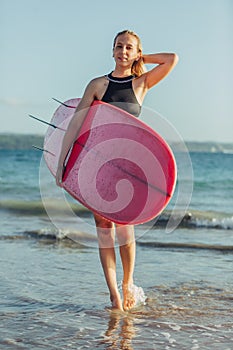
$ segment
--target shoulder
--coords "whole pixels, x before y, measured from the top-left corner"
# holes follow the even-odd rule
[[[107,82],[108,81],[106,76],[104,75],[105,76],[100,76],[92,79],[89,83],[88,86],[93,88],[97,87],[97,88],[101,86]]]
[[[100,99],[100,96],[102,96],[104,90],[105,90],[108,83],[108,80],[106,76],[101,76],[93,79],[87,84],[82,100],[85,101],[85,104],[89,105],[96,99]]]

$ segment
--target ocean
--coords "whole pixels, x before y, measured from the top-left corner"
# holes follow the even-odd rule
[[[138,349],[173,349],[186,350],[207,349],[228,350],[233,349],[233,153],[215,152],[190,152],[193,171],[193,191],[186,215],[177,228],[171,231],[165,230],[174,205],[172,201],[153,225],[140,225],[136,227],[137,249],[135,272],[135,283],[142,287],[147,298],[145,305],[140,305],[128,312],[111,312],[107,288],[99,261],[95,230],[92,215],[73,201],[54,185],[54,180],[45,167],[41,152],[31,149],[17,150],[1,149],[0,154],[0,244],[1,248],[0,263],[1,284],[0,291],[0,349],[7,349]],[[117,263],[119,284],[123,279],[118,252]],[[70,209],[64,208],[64,203],[70,203]]]

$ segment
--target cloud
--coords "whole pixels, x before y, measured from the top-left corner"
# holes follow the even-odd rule
[[[16,107],[17,106],[24,106],[29,105],[29,102],[25,100],[15,97],[7,97],[3,98],[0,98],[0,104],[3,104],[4,105]]]
[[[46,107],[49,105],[49,101],[33,100],[29,100],[18,97],[1,97],[0,100],[0,106],[17,107],[22,107],[31,108],[32,106],[37,107]]]

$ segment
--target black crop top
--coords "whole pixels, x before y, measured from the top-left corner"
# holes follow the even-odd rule
[[[138,102],[132,87],[132,81],[136,76],[132,75],[123,78],[113,77],[111,73],[106,76],[109,82],[107,89],[102,99],[103,102],[109,103],[118,107],[137,117],[138,117],[141,111],[141,107]]]

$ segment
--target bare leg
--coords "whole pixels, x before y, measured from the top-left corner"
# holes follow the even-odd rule
[[[130,290],[130,286],[133,285],[133,279],[135,260],[136,252],[136,248],[134,232],[134,227],[131,225],[127,225],[125,226],[117,226],[116,231],[117,236],[120,247],[120,254],[122,263],[123,271],[123,282],[122,286],[123,292],[123,306],[124,310],[130,310],[134,306],[136,301],[134,296]]]
[[[120,295],[117,284],[116,269],[116,259],[114,245],[114,224],[98,215],[94,215],[97,229],[98,240],[99,244],[99,251],[100,259],[104,273],[107,285],[109,289],[111,302],[113,307],[118,309],[123,310],[122,303]]]

